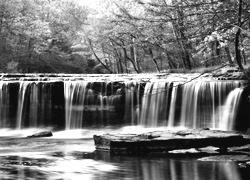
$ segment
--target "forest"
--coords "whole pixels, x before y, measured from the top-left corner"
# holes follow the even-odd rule
[[[0,72],[5,73],[106,73],[114,74],[121,73],[151,73],[174,72],[188,72],[200,68],[211,68],[227,64],[244,70],[250,62],[250,0],[244,0],[117,0],[99,0],[99,5],[96,9],[88,7],[76,0],[0,0]]]

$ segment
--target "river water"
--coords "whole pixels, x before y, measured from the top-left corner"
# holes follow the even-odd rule
[[[119,129],[88,129],[65,131],[57,132],[53,132],[54,136],[50,138],[27,139],[26,136],[42,129],[25,129],[20,131],[5,129],[0,130],[0,180],[21,180],[25,179],[34,180],[42,179],[55,180],[75,180],[79,179],[108,180],[114,179],[135,180],[139,180],[143,179],[148,180],[210,180],[241,180],[250,179],[250,176],[246,169],[239,168],[238,164],[234,162],[205,162],[196,160],[201,156],[193,156],[181,154],[175,154],[157,155],[136,157],[134,156],[113,156],[108,153],[110,152],[95,151],[94,142],[91,135],[95,134],[125,132],[133,132],[139,133],[146,130],[136,127],[127,127]]]

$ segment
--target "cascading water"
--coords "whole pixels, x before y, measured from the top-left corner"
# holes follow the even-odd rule
[[[228,128],[222,128],[227,131],[233,127],[226,124],[231,123],[236,119],[232,114],[237,112],[237,108],[242,90],[234,90],[242,85],[238,81],[223,82],[218,82],[196,81],[198,82],[182,83],[178,83],[174,82],[173,85],[169,82],[161,82],[147,83],[145,89],[142,104],[141,119],[140,124],[153,127],[165,124],[170,128],[178,127],[191,128],[198,128],[207,127],[217,129],[222,129],[221,123]],[[233,97],[237,96],[237,102],[230,102],[235,99],[231,97],[230,92],[234,92]],[[221,108],[226,101],[229,101],[226,103],[232,105],[223,109]],[[224,112],[228,112],[226,118]],[[227,121],[223,120],[223,117],[229,120]]]
[[[212,82],[198,81],[200,82],[188,83],[183,86],[182,100],[181,111],[181,122],[180,126],[184,127],[195,128],[205,127],[214,128],[218,128],[222,118],[216,119],[214,118],[217,117],[215,109],[217,109],[217,107],[221,107],[226,100],[229,92],[240,86],[240,83],[236,81],[230,82]]]
[[[222,113],[218,113],[222,116],[220,118],[221,120],[219,124],[219,129],[224,130],[233,130],[234,128],[234,121],[236,117],[238,110],[238,106],[240,102],[241,98],[241,93],[242,95],[243,90],[239,88],[237,88],[230,92],[223,106],[218,109],[220,109],[222,108]]]
[[[159,121],[166,120],[167,118],[167,114],[169,106],[169,94],[170,92],[168,88],[169,88],[169,83],[163,82],[150,82],[152,83],[147,83],[144,92],[142,103],[142,107],[140,119],[140,123],[141,125],[145,125],[153,127],[157,126]]]
[[[8,119],[9,105],[9,98],[8,83],[4,82],[0,82],[0,127],[6,127],[8,123]]]
[[[85,97],[88,96],[87,93],[88,92],[86,86],[87,86],[89,82],[84,82],[80,83],[76,82],[65,82],[64,85],[64,93],[66,101],[65,104],[65,111],[66,125],[66,129],[78,128],[82,127],[82,121],[84,106]],[[92,95],[90,91],[90,102],[91,100],[93,95]]]
[[[44,119],[51,117],[51,96],[50,83],[47,82],[43,83],[28,81],[24,81],[19,84],[21,85],[20,86],[18,96],[18,101],[17,122],[17,128],[20,129],[23,127],[31,127],[35,128],[36,127],[45,125]]]
[[[21,128],[44,126],[49,125],[44,121],[51,118],[51,94],[50,83],[46,82],[42,83],[37,81],[30,81],[10,82],[1,82],[0,85],[0,128],[8,128],[23,129]]]
[[[46,80],[40,81],[1,81],[0,86],[0,128],[14,128],[19,129],[33,127],[45,127],[50,126],[54,128],[67,129],[80,129],[84,127],[95,127],[137,125],[141,125],[147,127],[157,127],[162,126],[170,128],[201,128],[206,127],[216,129],[230,130],[234,129],[235,120],[237,117],[238,108],[243,90],[239,88],[243,84],[239,81],[203,81],[201,80],[189,82],[181,81],[171,81],[163,79],[146,80],[140,79],[135,80],[131,79],[112,81],[108,80],[98,81],[89,78],[86,80],[76,80],[50,81]]]
[[[114,92],[113,86],[113,82],[105,83],[98,83],[99,88],[95,91],[95,82],[81,81],[80,82],[76,81],[65,81],[64,84],[65,108],[66,129],[79,129],[83,127],[83,123],[90,120],[94,121],[99,120],[99,126],[101,122],[104,123],[103,121],[104,117],[109,120],[110,112],[113,112],[116,104],[118,104],[121,97],[120,89],[118,89]],[[108,90],[107,86],[111,86],[109,90]]]
[[[17,126],[16,124],[17,129],[21,129],[23,120],[25,118],[23,117],[25,110],[26,105],[25,103],[27,99],[25,96],[27,93],[27,88],[30,83],[31,82],[28,82],[24,81],[20,83],[19,93],[18,94],[18,103],[17,120]]]
[[[139,95],[140,89],[140,83],[128,81],[126,82],[124,82],[125,90],[125,119],[131,121],[131,125],[137,125],[140,117],[139,110],[140,112],[139,108],[140,94]]]
[[[175,117],[175,112],[177,100],[178,88],[180,84],[178,81],[178,83],[174,82],[173,84],[171,97],[170,102],[170,106],[168,120],[168,127],[174,127]]]

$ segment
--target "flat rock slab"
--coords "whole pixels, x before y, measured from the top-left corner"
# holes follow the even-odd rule
[[[200,148],[211,146],[220,148],[221,153],[226,152],[228,147],[240,146],[246,144],[245,140],[242,135],[229,132],[213,130],[170,130],[166,131],[156,131],[147,133],[139,134],[114,134],[94,135],[94,139],[95,145],[97,150],[108,150],[112,154],[120,155],[123,154],[133,154],[140,155],[138,154],[159,153],[166,153],[169,151],[181,149]]]

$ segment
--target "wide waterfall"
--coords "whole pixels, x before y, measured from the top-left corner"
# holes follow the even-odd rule
[[[207,128],[227,130],[234,130],[239,123],[237,120],[244,121],[240,115],[239,111],[245,112],[250,108],[243,105],[242,96],[244,93],[242,81],[219,81],[211,80],[179,81],[161,78],[155,79],[135,78],[131,77],[125,79],[111,80],[111,78],[105,78],[101,80],[93,79],[56,78],[52,80],[45,78],[37,80],[32,79],[6,80],[0,82],[0,128],[11,128],[18,129],[36,127],[51,127],[57,129],[80,129],[84,127],[99,127],[112,126],[139,125],[147,127],[189,128]]]

